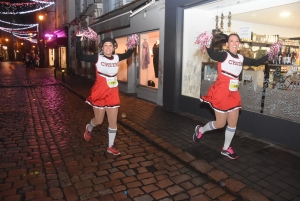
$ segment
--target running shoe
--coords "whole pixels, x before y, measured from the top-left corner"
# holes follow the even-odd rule
[[[112,154],[115,155],[120,155],[120,152],[112,145],[111,147],[107,148],[107,152]]]
[[[86,126],[86,129],[84,134],[84,138],[87,142],[88,141],[91,139],[91,131],[90,133],[88,129],[89,125],[88,123]]]
[[[199,125],[198,124],[195,128],[195,131],[193,135],[193,139],[194,143],[197,143],[198,144],[200,139],[202,136],[203,134],[198,130],[202,127]]]
[[[231,159],[237,159],[238,157],[234,152],[232,148],[230,147],[226,150],[225,150],[222,148],[221,154],[226,156],[230,158]]]

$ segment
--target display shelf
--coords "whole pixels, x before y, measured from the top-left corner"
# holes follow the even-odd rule
[[[263,43],[259,42],[247,41],[241,41],[239,42],[244,44],[247,43],[250,45],[248,46],[254,46],[265,47],[269,47],[274,43]],[[285,46],[295,48],[299,48],[299,46],[291,45],[282,45]]]
[[[270,66],[289,66],[296,67],[300,67],[300,65],[290,64],[267,64]]]

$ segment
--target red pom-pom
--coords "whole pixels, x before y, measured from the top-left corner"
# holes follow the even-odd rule
[[[282,45],[282,41],[277,41],[279,42],[276,42],[270,46],[270,51],[268,53],[268,60],[271,61],[280,51],[280,49]]]
[[[194,43],[194,45],[197,45],[202,51],[203,52],[207,51],[206,50],[206,47],[210,46],[213,36],[211,32],[207,31],[204,32],[199,35]]]
[[[137,34],[134,34],[130,36],[128,40],[126,45],[128,49],[134,49],[139,43],[139,38]]]

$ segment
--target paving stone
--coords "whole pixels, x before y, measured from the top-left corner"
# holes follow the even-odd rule
[[[206,162],[202,160],[195,160],[191,162],[190,165],[198,171],[202,173],[206,173],[210,171],[213,167]]]
[[[3,183],[5,184],[0,184],[0,191],[2,191],[7,190],[12,188],[12,183]]]
[[[157,190],[159,191],[155,191],[151,193],[151,195],[155,200],[159,200],[168,196],[170,195],[164,190]]]
[[[187,152],[179,152],[177,155],[177,156],[180,160],[185,162],[188,163],[195,160],[196,158]]]
[[[267,197],[260,193],[252,189],[248,188],[245,188],[240,192],[240,196],[245,200],[250,201],[258,201],[256,200],[263,201],[268,201],[269,199]]]
[[[184,189],[177,185],[173,185],[175,186],[168,187],[166,190],[170,195],[174,195],[184,191]]]
[[[8,196],[3,199],[3,201],[12,201],[17,200],[15,201],[20,200],[21,196],[22,195],[10,195],[12,196]]]
[[[204,201],[209,201],[212,199],[210,198],[206,195],[205,194],[201,194],[199,195],[198,195],[190,199],[190,201],[201,201],[199,200]]]
[[[234,194],[235,194],[240,191],[245,187],[245,184],[233,178],[228,178],[228,179],[224,181],[224,187]]]
[[[39,191],[26,192],[25,195],[26,200],[38,199],[47,197],[47,192],[44,190],[37,190]]]
[[[217,187],[211,189],[205,192],[205,194],[209,196],[210,198],[215,199],[226,193],[224,190],[217,186]]]
[[[59,188],[51,188],[53,189],[49,189],[49,191],[51,198],[56,199],[60,199],[64,197],[62,190]]]
[[[128,192],[127,190],[129,197],[134,198],[145,194],[144,193],[140,188],[131,188],[133,189],[128,189]]]
[[[215,169],[209,172],[208,173],[208,177],[216,182],[220,182],[219,181],[228,177],[228,175],[224,173],[224,172],[217,169]]]
[[[138,187],[142,186],[142,183],[140,181],[136,181],[134,182],[126,183],[127,188],[129,189]]]
[[[180,174],[176,176],[170,178],[175,184],[179,184],[186,181],[190,180],[192,178],[188,175],[184,174]]]

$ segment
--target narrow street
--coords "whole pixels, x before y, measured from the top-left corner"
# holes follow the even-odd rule
[[[27,200],[44,201],[54,201],[99,200],[103,201],[110,200],[123,201],[127,200],[142,201],[158,200],[162,201],[181,200],[237,200],[237,198],[226,191],[205,176],[192,169],[151,143],[141,136],[123,126],[119,125],[115,145],[121,152],[121,156],[114,156],[106,152],[107,142],[107,122],[93,130],[91,141],[87,142],[83,139],[83,132],[86,124],[93,115],[91,107],[84,103],[84,99],[68,89],[53,77],[53,70],[49,68],[42,68],[37,70],[25,69],[21,63],[14,63],[2,62],[0,70],[1,79],[0,84],[0,141],[0,200],[7,201]]]

